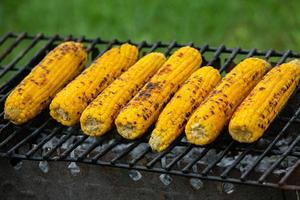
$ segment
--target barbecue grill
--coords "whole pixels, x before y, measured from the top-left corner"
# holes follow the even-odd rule
[[[264,58],[271,62],[273,67],[293,58],[300,58],[300,54],[289,50],[281,52],[272,49],[265,51],[254,49],[229,48],[224,45],[217,47],[212,47],[207,44],[199,46],[192,43],[182,44],[175,42],[166,43],[162,42],[150,43],[143,41],[139,43],[128,41],[120,41],[116,39],[110,41],[99,38],[90,39],[83,36],[78,38],[71,35],[64,37],[58,35],[46,36],[42,34],[32,35],[25,33],[8,33],[0,38],[0,105],[1,109],[0,120],[0,156],[11,159],[14,164],[21,160],[44,161],[57,161],[78,162],[82,163],[166,174],[217,181],[294,190],[300,190],[300,180],[297,176],[300,168],[300,92],[298,87],[285,107],[264,135],[258,142],[251,144],[241,144],[232,140],[225,129],[217,141],[209,145],[200,147],[189,144],[184,137],[179,138],[165,151],[161,153],[153,153],[147,143],[149,139],[149,133],[134,141],[128,141],[121,138],[114,130],[104,136],[97,138],[89,137],[82,134],[79,126],[65,127],[51,119],[47,109],[34,119],[22,126],[17,126],[4,119],[3,107],[6,98],[10,92],[50,50],[63,41],[72,40],[80,41],[84,44],[89,55],[89,62],[113,46],[127,42],[137,45],[142,54],[157,50],[168,56],[177,48],[187,45],[197,48],[202,54],[205,65],[211,65],[220,70],[223,75],[244,58],[254,56]]]

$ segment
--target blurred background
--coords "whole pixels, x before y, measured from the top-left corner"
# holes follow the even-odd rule
[[[280,50],[292,49],[296,51],[300,51],[300,14],[299,10],[300,0],[290,0],[285,2],[281,0],[247,1],[233,0],[188,0],[184,1],[178,0],[167,1],[159,0],[144,1],[140,0],[114,0],[110,1],[84,0],[63,1],[59,0],[44,1],[38,0],[0,0],[0,31],[1,35],[9,31],[21,32],[26,31],[32,34],[42,32],[50,35],[57,33],[64,35],[72,34],[76,36],[85,35],[89,37],[94,37],[98,36],[104,39],[112,39],[117,38],[123,40],[130,39],[138,42],[143,40],[152,41],[162,40],[166,42],[174,40],[181,42],[188,42],[192,41],[199,45],[206,43],[216,46],[223,43],[229,47],[236,47],[249,48],[256,47],[262,49],[274,48]]]

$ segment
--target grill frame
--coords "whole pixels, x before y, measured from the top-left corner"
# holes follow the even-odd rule
[[[165,152],[154,154],[147,163],[142,163],[151,152],[149,145],[142,153],[128,161],[121,161],[124,157],[128,156],[136,147],[147,142],[149,137],[149,133],[130,144],[127,149],[111,158],[105,158],[117,145],[129,143],[117,135],[114,130],[111,134],[105,135],[96,140],[78,157],[70,156],[71,152],[88,139],[88,136],[81,136],[62,152],[57,152],[66,141],[75,135],[80,135],[79,126],[67,128],[55,122],[45,111],[35,119],[22,126],[17,126],[3,119],[3,104],[9,92],[52,48],[62,41],[73,40],[79,41],[85,44],[90,59],[94,59],[113,46],[125,43],[116,39],[110,41],[99,38],[92,39],[84,37],[75,37],[71,35],[64,37],[57,35],[47,37],[43,34],[31,35],[24,33],[19,34],[10,32],[0,38],[0,47],[8,40],[14,40],[0,55],[0,81],[9,71],[15,75],[0,86],[0,105],[1,109],[0,120],[0,156],[16,160],[39,160],[77,162],[129,169],[162,173],[209,180],[270,187],[293,190],[300,190],[300,183],[291,184],[287,181],[300,167],[300,135],[294,137],[288,149],[282,152],[275,148],[276,143],[285,135],[289,135],[289,128],[294,125],[300,125],[300,105],[295,108],[294,113],[289,113],[288,117],[279,115],[274,123],[282,123],[277,134],[269,137],[270,143],[262,149],[255,148],[259,144],[242,145],[228,139],[219,139],[213,144],[205,146],[200,155],[180,169],[174,169],[182,159],[196,147],[179,138]],[[233,67],[238,56],[248,57],[257,56],[267,59],[276,59],[276,62],[272,62],[272,66],[280,64],[291,58],[300,58],[300,54],[289,50],[282,52],[271,49],[264,51],[254,49],[228,48],[223,44],[218,47],[211,47],[207,44],[200,46],[194,45],[193,43],[179,44],[175,41],[168,43],[161,42],[151,43],[144,41],[137,43],[126,41],[138,46],[144,53],[164,49],[164,53],[167,57],[175,49],[187,45],[197,48],[204,55],[204,64],[217,66],[221,73],[229,70]],[[269,180],[272,172],[288,155],[298,158],[289,170],[276,181]],[[250,178],[261,160],[271,155],[277,155],[276,161],[263,173],[256,178]],[[202,172],[194,172],[190,169],[211,150],[218,152],[216,160],[203,166]],[[254,162],[238,177],[232,175],[237,165],[249,154],[258,155]],[[233,163],[225,168],[218,175],[211,170],[219,170],[218,164],[225,156],[234,152],[239,153]],[[36,52],[33,57],[22,66],[16,67],[19,61],[23,59],[30,50],[42,40],[46,44]],[[7,64],[3,65],[2,61],[14,51],[23,41],[31,41],[30,45],[23,49]],[[40,151],[44,144],[56,136],[60,136],[57,146],[44,154]],[[161,161],[177,147],[181,147],[185,149],[163,166]],[[86,157],[96,148],[107,141],[113,141],[91,158]],[[299,85],[293,95],[292,99],[300,96],[300,88]],[[26,153],[18,150],[26,148]],[[100,52],[98,45],[103,47]],[[213,54],[209,59],[208,53]],[[156,166],[160,161],[160,167]],[[225,130],[223,134],[228,135]],[[226,59],[221,57],[226,55]],[[37,142],[37,146],[32,145]]]

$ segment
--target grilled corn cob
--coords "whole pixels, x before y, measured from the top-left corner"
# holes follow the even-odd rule
[[[150,53],[139,60],[136,64],[131,67],[103,91],[84,111],[80,119],[82,129],[85,134],[94,136],[98,136],[102,135],[112,128],[113,123],[116,116],[120,110],[138,91],[162,65],[165,61],[164,55],[160,53]]]
[[[64,125],[71,126],[79,122],[80,116],[83,111],[93,99],[117,77],[124,71],[128,69],[132,65],[136,62],[138,55],[138,50],[135,46],[128,44],[124,44],[119,47],[116,47],[111,49],[105,53],[95,61],[81,74],[56,95],[50,105],[50,113],[53,118]]]
[[[150,138],[149,143],[152,149],[156,151],[160,152],[166,149],[180,134],[184,128],[186,122],[193,110],[196,109],[209,93],[217,84],[221,80],[221,76],[219,72],[212,67],[206,66],[208,67],[202,67],[192,74],[182,87],[178,90],[159,116],[158,120]]]
[[[243,101],[234,114],[230,122],[229,127],[229,131],[234,140],[245,143],[250,143],[255,141],[259,139],[263,134],[270,124],[274,119],[278,113],[283,107],[295,89],[300,77],[300,60],[294,60],[292,61],[281,65],[274,68],[269,72],[263,78],[252,91],[248,97]]]
[[[119,133],[125,138],[130,139],[134,139],[144,134],[148,128],[157,118],[164,106],[181,85],[199,66],[202,60],[200,53],[195,49],[191,47],[183,47],[178,50],[169,58],[155,75],[151,79],[120,112],[115,121]]]
[[[22,124],[33,118],[41,112],[44,108],[48,106],[54,95],[66,84],[77,75],[81,72],[87,59],[87,55],[81,43],[71,42],[64,42],[56,47],[54,50],[50,51],[48,55],[36,66],[33,69],[25,78],[11,93],[7,98],[5,104],[5,118],[16,124]]]
[[[225,76],[218,86],[214,89],[210,95],[199,107],[192,115],[187,124],[185,130],[188,141],[194,144],[203,145],[210,143],[217,137],[223,128],[228,122],[236,108],[250,92],[267,71],[270,67],[270,64],[261,59],[255,58],[248,58],[240,63],[229,73]]]

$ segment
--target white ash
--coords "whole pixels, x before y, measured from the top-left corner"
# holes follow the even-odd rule
[[[38,167],[39,165],[40,170],[44,173],[48,173],[49,171],[49,166],[47,161],[40,161]]]
[[[46,154],[55,147],[58,143],[59,139],[56,137],[51,138],[49,141],[47,141],[42,147],[42,155],[45,155]]]
[[[233,193],[235,191],[235,187],[234,184],[230,183],[221,183],[221,191],[226,194],[228,194],[228,195]]]
[[[237,157],[237,156],[230,156],[226,157],[223,157],[221,161],[217,164],[217,166],[225,168],[233,164],[235,160]]]
[[[18,162],[17,163],[17,164],[13,166],[14,170],[18,171],[19,170],[22,168],[23,164],[23,163],[24,162],[20,161]]]
[[[69,171],[72,176],[77,176],[80,172],[80,168],[79,167],[75,162],[71,162],[68,166]]]
[[[134,181],[138,181],[142,178],[142,174],[137,170],[130,170],[129,173],[129,177]]]
[[[288,149],[290,144],[293,140],[293,137],[289,136],[291,137],[284,138],[278,141],[275,145],[279,150],[282,154],[283,153]]]
[[[87,150],[91,145],[97,141],[97,138],[95,137],[88,137],[87,139],[82,142],[79,148],[84,151],[85,150]]]
[[[196,178],[191,178],[189,181],[191,186],[192,186],[193,189],[198,190],[202,189],[204,187],[204,183],[200,180],[202,179]]]
[[[258,156],[253,156],[249,154],[247,154],[240,162],[237,166],[236,164],[236,168],[240,170],[242,172],[243,172],[250,168],[251,166],[254,162],[257,157]]]
[[[194,148],[186,155],[182,158],[182,161],[185,163],[189,163],[191,162],[199,156],[204,149],[204,148],[197,147],[195,148]]]
[[[159,178],[162,183],[166,186],[170,185],[172,181],[173,180],[171,176],[167,174],[160,174]]]
[[[196,190],[199,190],[203,188],[204,186],[204,184],[202,180],[198,178],[190,178],[189,182],[190,182],[191,187]],[[198,171],[198,169],[197,165],[193,165],[192,167],[192,171],[195,173],[199,172]]]

